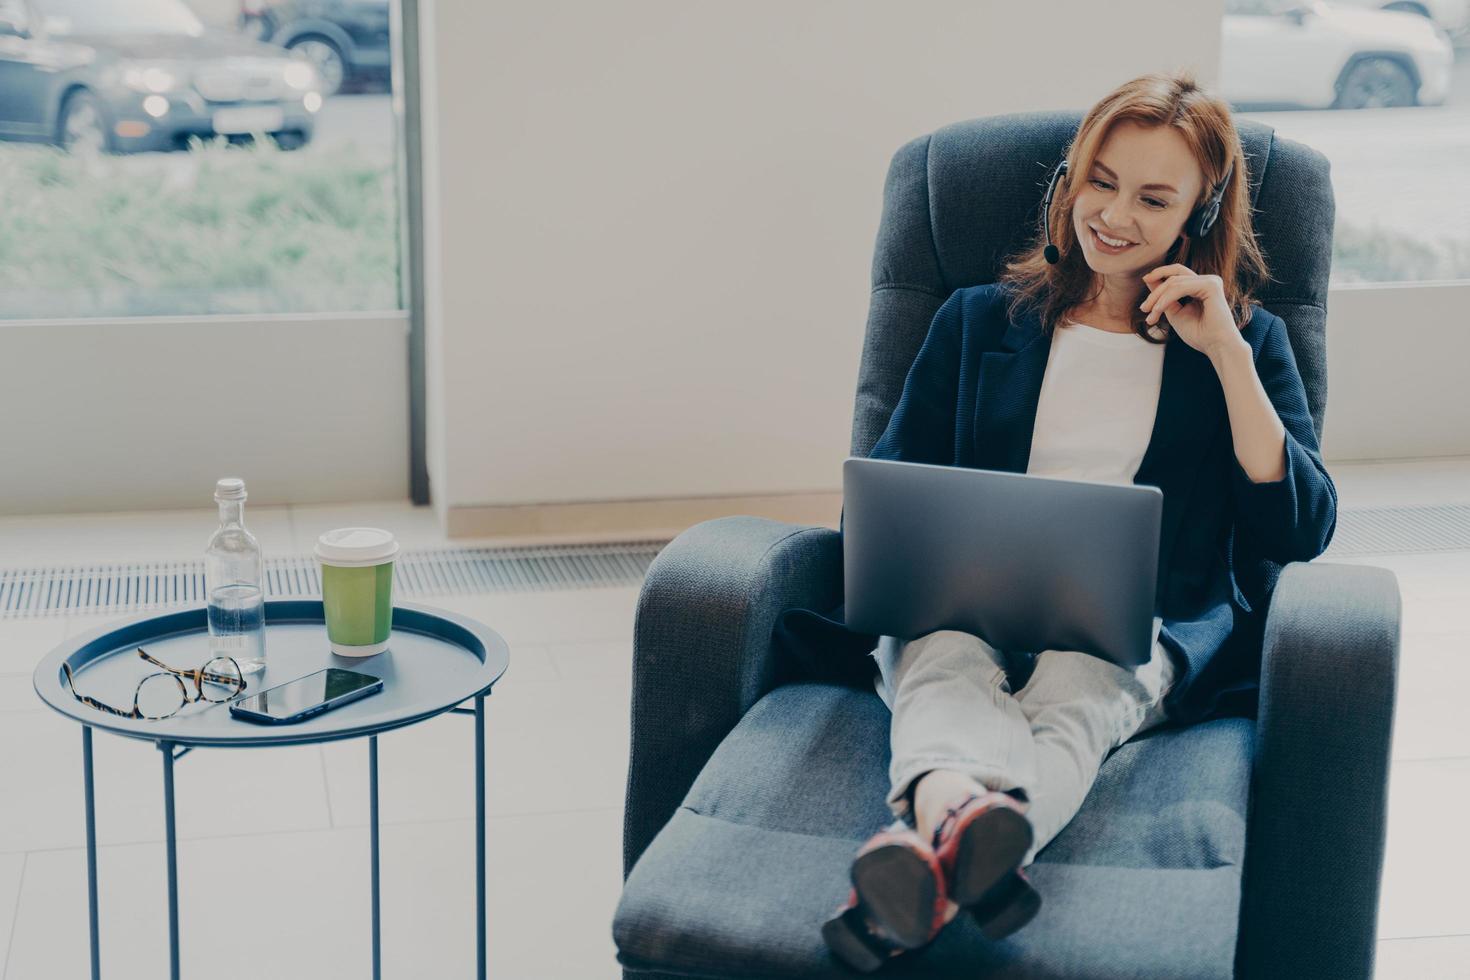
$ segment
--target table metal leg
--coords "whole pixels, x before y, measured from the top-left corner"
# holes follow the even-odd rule
[[[381,980],[380,898],[380,858],[379,835],[378,780],[378,740],[376,735],[369,737],[369,792],[371,859],[372,962],[374,980]]]
[[[95,812],[92,743],[92,730],[90,726],[82,725],[82,734],[86,836],[88,881],[91,976],[94,980],[100,980],[100,954],[98,924],[98,900],[96,858]]]
[[[163,759],[163,774],[165,805],[166,854],[167,860],[170,948],[170,980],[179,980],[180,972],[176,843],[173,764],[175,760],[172,743],[162,741],[159,745]]]
[[[477,949],[478,977],[483,980],[487,977],[486,843],[485,756],[485,698],[483,694],[476,697],[475,706],[476,811],[477,901]]]

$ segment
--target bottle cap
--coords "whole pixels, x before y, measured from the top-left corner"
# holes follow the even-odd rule
[[[224,478],[217,481],[214,497],[216,501],[237,500],[244,501],[247,497],[244,481],[238,478]]]
[[[349,527],[332,530],[320,535],[315,550],[316,557],[325,564],[350,567],[382,564],[392,560],[400,548],[393,533],[384,529],[361,527]]]

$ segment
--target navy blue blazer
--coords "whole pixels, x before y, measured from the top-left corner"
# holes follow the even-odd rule
[[[1337,491],[1322,461],[1305,392],[1282,319],[1256,305],[1242,336],[1249,342],[1259,378],[1285,429],[1285,478],[1254,484],[1236,459],[1223,388],[1209,358],[1169,332],[1158,407],[1149,445],[1132,483],[1158,487],[1164,494],[1155,614],[1162,618],[1161,640],[1184,668],[1164,704],[1171,720],[1188,725],[1215,714],[1254,713],[1265,614],[1273,585],[1260,574],[1259,561],[1309,561],[1324,552],[1335,530]],[[1008,317],[1005,287],[989,284],[957,290],[940,308],[904,384],[900,402],[869,457],[1025,473],[1050,341],[1033,311],[1014,322]],[[809,675],[869,684],[877,664],[868,656],[880,638],[847,630],[840,606],[833,610],[788,609],[778,618],[773,641]]]

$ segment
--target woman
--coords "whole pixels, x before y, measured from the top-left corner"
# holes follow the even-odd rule
[[[1152,659],[1133,671],[1078,651],[1042,650],[1021,690],[1011,690],[1005,653],[964,632],[940,630],[904,644],[885,636],[876,651],[878,691],[892,710],[889,806],[897,821],[864,844],[853,861],[849,900],[823,927],[824,938],[841,959],[864,971],[928,942],[963,909],[995,940],[1014,932],[1034,916],[1042,900],[1023,870],[1076,814],[1110,751],[1165,720],[1195,721],[1253,666],[1228,648],[1233,625],[1252,611],[1234,578],[1241,553],[1276,561],[1309,560],[1324,551],[1335,527],[1336,490],[1322,463],[1283,321],[1253,303],[1251,294],[1268,276],[1252,228],[1244,156],[1227,106],[1181,74],[1143,76],[1116,89],[1087,113],[1053,181],[1039,239],[1007,265],[999,283],[957,290],[938,310],[887,428],[871,457],[1003,469],[967,447],[1000,441],[1001,423],[985,418],[983,387],[1001,384],[997,374],[981,378],[976,353],[1006,352],[1011,338],[1042,370],[1029,446],[1018,449],[1025,473],[1120,483],[1158,481],[1167,499],[1159,592],[1164,614],[1155,618]]]

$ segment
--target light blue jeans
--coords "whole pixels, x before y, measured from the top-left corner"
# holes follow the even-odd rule
[[[926,772],[940,768],[966,774],[991,790],[1024,789],[1030,801],[1028,812],[1036,838],[1022,863],[1025,867],[1075,816],[1109,753],[1138,734],[1165,721],[1162,702],[1179,673],[1172,657],[1159,641],[1162,619],[1155,617],[1150,662],[1131,671],[1086,653],[1049,649],[1038,654],[1032,674],[1022,689],[1012,694],[1004,668],[1005,658],[985,640],[961,631],[940,630],[906,643],[885,635],[873,654],[879,665],[878,693],[892,710],[889,807],[898,818],[912,823],[907,796],[911,783]]]

